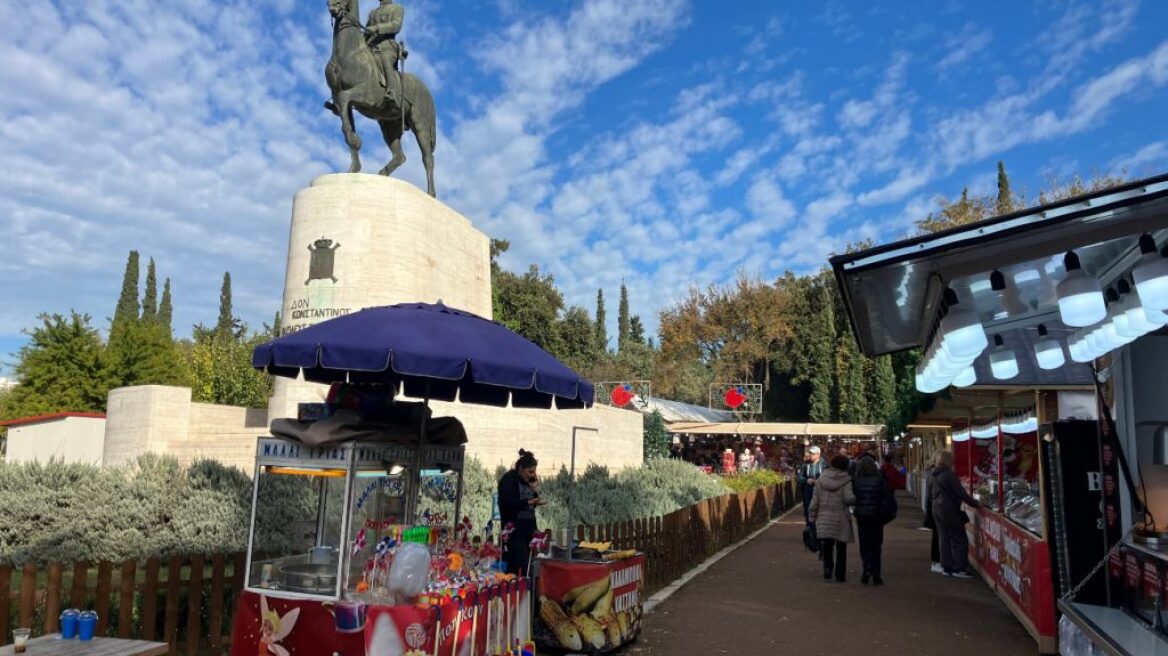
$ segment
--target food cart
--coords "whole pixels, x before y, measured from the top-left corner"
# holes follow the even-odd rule
[[[430,417],[430,400],[530,408],[583,408],[593,403],[593,386],[530,341],[484,318],[439,304],[412,303],[366,309],[305,328],[255,348],[252,365],[271,374],[334,385],[327,409],[310,417],[273,421],[272,436],[259,440],[245,588],[235,613],[233,654],[313,654],[411,656],[439,653],[532,651],[530,580],[502,574],[493,566],[501,557],[489,531],[476,542],[468,518],[458,519],[465,433],[456,419]],[[430,501],[452,504],[448,510],[425,509],[429,480],[442,492]],[[421,399],[421,403],[400,403],[403,398]]]
[[[466,435],[460,423],[451,417],[426,420],[426,438],[419,447],[417,426],[351,421],[349,430],[313,430],[311,422],[275,422],[272,432],[282,434],[258,440],[245,583],[234,627],[233,653],[246,654],[258,646],[276,653],[313,653],[325,644],[335,654],[370,654],[456,653],[472,642],[480,653],[489,646],[530,639],[529,580],[502,575],[497,569],[499,550],[488,538],[483,541],[465,521],[458,522]],[[325,443],[312,442],[322,432],[335,438]],[[398,567],[403,558],[413,558],[413,567]],[[409,515],[411,508],[420,508],[416,518]]]
[[[983,573],[1047,653],[1059,645],[1063,653],[1168,654],[1161,608],[1168,588],[1168,527],[1168,428],[1168,335],[1168,233],[1168,175],[1163,175],[831,259],[859,347],[869,357],[914,348],[923,349],[916,380],[919,392],[1039,393],[1033,412],[1025,417],[1028,444],[1032,425],[1038,434],[1038,481],[1006,486],[996,474],[979,481],[990,507],[974,514],[972,544]],[[1011,421],[1008,412],[970,416],[952,426],[954,439],[969,431],[969,463],[976,449],[1001,459],[1008,433],[991,425]],[[1055,629],[1045,609],[1038,624],[1029,608],[1051,604],[1063,615]],[[1089,384],[1086,404],[1080,383],[1084,376]],[[988,436],[979,446],[974,431]],[[1030,598],[1019,596],[1029,586]]]

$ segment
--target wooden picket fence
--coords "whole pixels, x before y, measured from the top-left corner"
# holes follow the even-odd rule
[[[235,603],[243,586],[245,554],[237,553],[122,562],[25,564],[20,568],[0,564],[0,602],[0,645],[9,644],[13,626],[33,627],[35,634],[57,633],[59,615],[64,608],[94,609],[98,614],[97,635],[169,642],[172,654],[225,654],[230,644],[230,629]],[[795,504],[794,483],[790,481],[776,486],[708,499],[667,515],[577,529],[579,539],[612,540],[616,549],[636,548],[647,554],[646,593],[656,592],[715,552],[736,542]]]
[[[245,554],[237,553],[149,559],[140,561],[63,564],[55,561],[42,565],[30,562],[18,568],[0,565],[0,610],[0,644],[9,644],[12,626],[32,627],[35,635],[57,633],[60,613],[66,608],[94,609],[98,615],[96,635],[159,641],[171,644],[171,654],[220,654],[229,642],[230,620],[243,583]]]
[[[645,592],[652,595],[718,551],[737,542],[795,504],[795,485],[792,479],[781,484],[751,491],[711,498],[663,516],[577,528],[578,540],[613,541],[613,549],[638,549],[646,554]]]

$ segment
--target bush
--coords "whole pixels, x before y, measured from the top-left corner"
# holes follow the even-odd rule
[[[721,482],[728,487],[737,492],[745,492],[764,487],[781,484],[785,479],[783,476],[771,470],[756,470],[740,475],[721,478]]]

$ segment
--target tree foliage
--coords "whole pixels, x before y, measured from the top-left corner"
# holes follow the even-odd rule
[[[112,321],[112,325],[116,326],[129,321],[137,321],[139,317],[138,290],[139,280],[139,252],[133,249],[129,254],[123,277],[122,288]]]
[[[19,384],[0,397],[0,413],[5,419],[67,411],[86,412],[103,412],[108,392],[114,382],[99,333],[90,326],[90,316],[72,312],[68,317],[58,314],[44,314],[39,317],[41,324],[30,332],[28,343],[20,350],[14,372]]]
[[[171,287],[170,280],[168,277],[165,281],[157,317],[159,325],[163,327],[167,334],[172,334],[173,306],[171,294]]]
[[[189,373],[193,401],[253,408],[265,408],[271,393],[272,377],[251,367],[251,354],[255,347],[269,339],[270,335],[259,333],[244,337],[233,333],[196,326],[192,342],[185,344],[181,354]],[[237,331],[247,332],[246,324],[238,324]]]
[[[603,289],[598,289],[595,316],[595,333],[596,347],[597,351],[602,353],[608,351],[608,346],[607,327],[606,323],[607,319],[604,298]]]
[[[618,344],[617,348],[618,352],[623,352],[626,348],[629,342],[630,336],[630,322],[628,293],[626,285],[622,282],[620,289],[620,294],[618,308]]]
[[[664,419],[659,411],[654,410],[651,414],[643,418],[643,456],[646,461],[656,458],[668,458],[670,446],[669,437]]]
[[[141,306],[141,321],[149,323],[153,323],[157,321],[158,311],[158,297],[156,268],[154,259],[151,257],[148,262],[147,274],[144,294]]]
[[[555,286],[553,275],[540,272],[539,266],[532,264],[526,273],[520,276],[507,271],[500,271],[494,278],[498,303],[496,320],[554,355],[563,352],[558,325],[559,315],[563,307],[563,296]]]

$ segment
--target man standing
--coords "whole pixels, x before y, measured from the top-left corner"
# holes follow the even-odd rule
[[[378,56],[383,68],[386,82],[386,98],[403,109],[401,77],[397,70],[399,61],[405,59],[407,54],[404,48],[396,41],[396,37],[401,30],[404,20],[404,8],[390,0],[381,0],[380,5],[370,12],[366,26],[368,44]]]
[[[809,509],[816,481],[825,469],[825,465],[821,458],[821,449],[817,446],[809,446],[810,460],[804,463],[797,472],[797,485],[801,488],[805,522],[810,523],[809,516]]]

